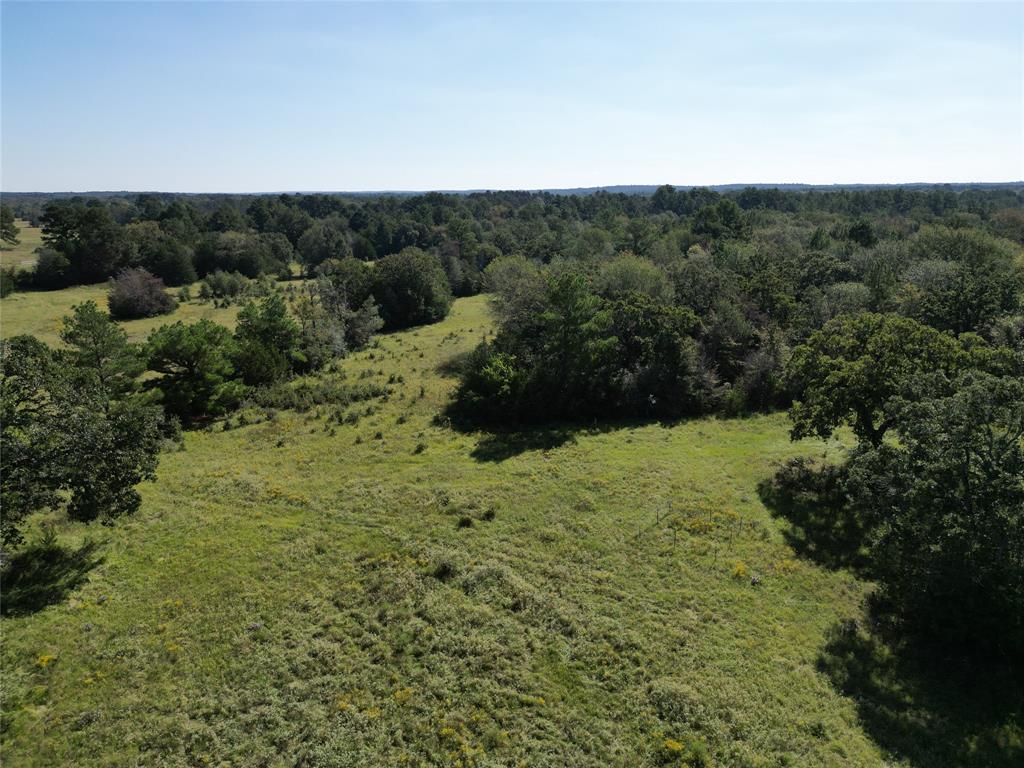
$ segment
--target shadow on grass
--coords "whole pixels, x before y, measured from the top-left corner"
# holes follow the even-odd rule
[[[57,543],[54,537],[46,536],[42,540],[28,545],[4,564],[0,577],[3,598],[0,602],[0,612],[5,616],[27,615],[64,600],[69,593],[85,581],[90,571],[102,562],[102,557],[93,557],[99,545],[89,540],[77,548],[66,548]]]
[[[440,363],[435,367],[435,371],[441,376],[447,378],[460,378],[464,373],[469,364],[473,352],[470,351],[455,354]]]
[[[579,435],[595,435],[657,424],[666,427],[679,423],[679,420],[639,419],[625,419],[605,421],[567,422],[539,425],[521,425],[502,427],[495,427],[455,416],[450,409],[437,421],[460,432],[480,435],[476,446],[469,455],[479,462],[500,462],[527,452],[551,450],[575,442]]]
[[[932,652],[911,646],[887,643],[878,632],[867,632],[854,622],[845,622],[834,628],[818,662],[819,670],[827,676],[838,691],[854,701],[864,730],[880,747],[916,768],[1018,768],[1024,764],[1024,675],[1007,668],[986,667],[960,659],[937,656]]]
[[[772,478],[764,480],[758,485],[758,493],[762,501],[773,515],[786,519],[791,526],[783,533],[787,541],[797,554],[830,569],[845,568],[861,572],[866,566],[866,527],[861,519],[849,509],[843,491],[843,467],[825,464],[819,465],[803,459],[794,459],[782,466]]]
[[[536,428],[525,430],[487,433],[480,439],[470,455],[475,460],[481,462],[500,462],[526,452],[551,450],[576,441],[577,430],[566,428]]]

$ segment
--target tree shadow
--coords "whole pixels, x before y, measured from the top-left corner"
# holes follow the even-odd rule
[[[536,429],[488,433],[482,436],[469,455],[478,462],[500,462],[529,451],[544,451],[554,449],[576,441],[576,431],[568,428],[534,428]]]
[[[5,616],[30,615],[47,606],[63,601],[69,593],[85,581],[90,571],[102,562],[102,557],[93,557],[98,547],[95,542],[87,541],[77,548],[67,548],[57,543],[55,537],[48,535],[41,540],[28,545],[5,563],[0,573],[0,583],[3,598],[0,604],[0,613]]]
[[[920,646],[887,642],[878,629],[869,632],[851,620],[835,626],[818,660],[818,668],[839,692],[853,700],[864,729],[877,744],[893,756],[919,768],[1009,768],[1024,765],[1024,674],[1007,667],[987,666],[961,658],[939,655]]]
[[[782,533],[796,553],[830,569],[848,568],[855,571],[863,571],[867,564],[867,551],[865,545],[867,530],[865,523],[850,509],[843,491],[843,467],[834,465],[814,463],[801,458],[792,460],[783,465],[773,477],[760,482],[757,489],[760,499],[774,516],[786,519],[791,526]]]
[[[594,435],[658,424],[667,428],[680,422],[655,419],[624,419],[611,421],[569,422],[539,425],[518,425],[514,427],[492,428],[484,432],[482,425],[462,419],[446,417],[444,424],[461,432],[480,435],[476,446],[469,455],[479,462],[500,462],[527,452],[552,450],[567,444],[574,444],[580,435]]]
[[[465,352],[457,353],[439,363],[435,368],[435,372],[441,376],[447,378],[458,378],[462,376],[469,364],[471,358],[472,352]]]

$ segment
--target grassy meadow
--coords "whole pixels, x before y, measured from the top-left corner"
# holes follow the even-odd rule
[[[758,485],[786,457],[839,451],[838,443],[789,442],[785,415],[540,429],[504,434],[458,432],[440,416],[454,385],[447,366],[491,329],[484,296],[458,300],[450,317],[440,324],[386,336],[341,364],[347,380],[388,383],[388,398],[301,413],[252,410],[186,436],[182,450],[166,453],[138,515],[108,528],[38,518],[29,538],[53,524],[56,534],[30,594],[7,588],[2,631],[3,759],[8,766],[699,766],[991,766],[1020,764],[1022,721],[921,674],[845,625],[861,618],[869,585],[847,570],[829,570],[794,554],[788,523],[773,516],[758,497]],[[4,335],[27,331],[52,341],[62,312],[85,297],[102,298],[102,286],[4,299]]]
[[[63,316],[69,315],[75,305],[92,300],[103,310],[107,310],[107,284],[98,284],[53,291],[14,292],[0,301],[0,337],[6,338],[20,334],[31,334],[51,345],[58,345]],[[172,314],[119,322],[133,342],[142,342],[151,331],[165,324],[179,320],[192,323],[205,318],[233,328],[239,308],[238,304],[216,308],[212,302],[182,301]],[[193,288],[193,295],[198,288],[197,283]],[[169,291],[176,295],[176,290]]]
[[[18,236],[19,243],[16,245],[0,244],[0,268],[15,267],[22,269],[30,269],[35,263],[37,258],[34,250],[42,245],[42,229],[30,226],[26,221],[16,220],[16,225],[20,230]]]

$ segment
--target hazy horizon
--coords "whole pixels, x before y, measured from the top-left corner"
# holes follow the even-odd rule
[[[561,5],[230,3],[2,3],[1,189],[5,192],[138,191],[244,194],[282,190],[379,191],[562,189],[655,184],[666,178],[686,186],[741,184],[934,184],[1011,183],[1024,177],[1024,8],[1017,3]]]
[[[32,190],[0,190],[0,194],[17,195],[91,195],[146,194],[255,196],[268,195],[357,195],[362,196],[385,195],[413,195],[434,193],[449,194],[466,194],[492,192],[562,192],[633,189],[654,189],[665,184],[677,189],[704,188],[714,189],[751,187],[756,188],[787,188],[792,187],[822,189],[834,187],[838,188],[921,187],[1009,186],[1024,185],[1024,179],[1002,181],[987,181],[983,180],[965,181],[853,182],[806,183],[802,182],[726,182],[718,184],[691,184],[667,182],[658,183],[575,185],[559,187],[494,187],[462,188],[433,187],[414,189],[265,189],[238,191],[212,189],[204,191],[188,190],[140,189],[72,189]]]

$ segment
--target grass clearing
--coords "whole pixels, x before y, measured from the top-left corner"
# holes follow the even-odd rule
[[[16,225],[20,229],[18,237],[19,243],[13,246],[5,243],[0,246],[0,268],[14,267],[27,270],[33,267],[38,259],[34,250],[42,245],[42,232],[40,228],[30,226],[27,221],[17,220]]]
[[[323,405],[305,413],[253,411],[185,437],[185,450],[163,455],[156,483],[145,484],[140,514],[107,529],[38,518],[34,536],[52,523],[67,554],[48,556],[60,599],[44,609],[2,619],[3,756],[9,765],[618,766],[696,764],[703,743],[718,766],[896,766],[1011,765],[1022,743],[1020,720],[994,715],[978,723],[971,700],[919,703],[916,684],[877,659],[879,674],[853,651],[830,661],[871,681],[875,696],[842,695],[822,659],[844,621],[859,618],[869,586],[847,571],[830,571],[796,557],[756,487],[785,458],[838,450],[838,443],[789,442],[785,415],[694,420],[678,424],[624,423],[593,430],[569,426],[510,434],[458,433],[437,420],[455,382],[440,372],[491,329],[484,296],[457,300],[451,317],[439,324],[390,335],[343,362],[347,381],[387,384],[391,396],[349,405],[342,413]]]
[[[107,284],[87,285],[52,291],[15,292],[0,300],[0,337],[7,338],[20,334],[31,334],[51,345],[59,344],[59,335],[63,317],[70,314],[73,306],[90,300],[95,301],[102,311],[107,311]],[[120,322],[132,341],[142,342],[151,331],[165,324],[179,320],[190,323],[203,319],[210,319],[233,329],[240,306],[236,304],[228,307],[215,307],[212,302],[201,303],[194,300],[180,304],[172,314]],[[173,294],[177,294],[177,289],[168,289]],[[194,295],[198,287],[198,283],[193,288]]]

